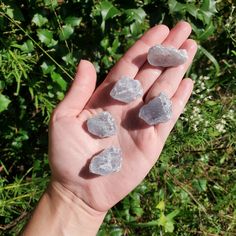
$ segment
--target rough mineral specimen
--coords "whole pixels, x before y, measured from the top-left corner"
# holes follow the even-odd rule
[[[179,50],[172,47],[166,47],[161,45],[157,45],[155,46],[154,46],[149,49],[147,59],[149,63],[150,64],[154,66],[168,67],[177,66],[182,64],[185,63],[188,57],[187,52],[185,49],[181,49]]]
[[[133,101],[138,98],[143,96],[143,90],[140,82],[137,80],[132,79],[126,76],[122,76],[120,80],[117,81],[110,93],[111,97],[117,100],[125,103],[129,103]]]
[[[105,111],[87,120],[87,125],[88,131],[92,134],[97,136],[101,138],[108,137],[116,134],[116,130],[117,130],[114,118],[112,116],[109,112]]]
[[[122,157],[121,148],[111,147],[104,150],[100,153],[98,155],[94,156],[90,163],[89,168],[90,172],[99,175],[106,175],[111,174],[111,173],[120,171],[122,163]]]
[[[166,122],[169,120],[170,120],[172,113],[172,104],[169,98],[162,92],[159,95],[150,101],[146,105],[142,106],[139,112],[139,117],[145,121],[148,125],[154,125],[160,123]]]

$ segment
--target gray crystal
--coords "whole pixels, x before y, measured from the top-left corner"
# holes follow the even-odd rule
[[[106,112],[102,112],[95,116],[87,120],[87,125],[88,131],[92,134],[97,136],[101,138],[108,137],[116,134],[116,130],[117,130],[114,118],[112,116],[109,112],[105,111]]]
[[[142,106],[139,112],[139,117],[145,121],[148,125],[154,125],[160,123],[166,122],[169,120],[170,120],[172,113],[172,104],[169,98],[162,92],[156,97],[150,101],[146,105]]]
[[[90,172],[99,175],[106,175],[111,174],[111,173],[120,171],[122,163],[122,157],[121,148],[111,147],[109,148],[104,150],[100,153],[98,155],[94,156],[90,163],[89,168]]]
[[[149,49],[147,59],[149,63],[150,64],[154,66],[168,67],[177,66],[182,64],[185,63],[188,57],[187,52],[185,49],[181,49],[179,50],[172,47],[166,47],[161,45],[157,45],[155,46],[154,46]]]
[[[111,97],[117,100],[125,103],[129,103],[137,99],[138,98],[143,96],[143,90],[140,82],[137,80],[132,79],[126,76],[124,76],[119,80],[117,81],[110,93]]]

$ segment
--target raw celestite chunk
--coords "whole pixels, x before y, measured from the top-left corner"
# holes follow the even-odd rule
[[[158,96],[153,99],[147,104],[142,107],[141,108],[139,112],[139,117],[143,119],[148,125],[154,125],[160,123],[166,122],[169,120],[170,120],[172,113],[172,104],[169,98],[162,92]]]
[[[143,90],[140,82],[137,80],[132,79],[126,76],[124,76],[119,80],[117,81],[110,93],[111,97],[117,100],[125,103],[129,103],[133,101],[142,96],[143,96]]]
[[[106,175],[111,174],[111,173],[120,171],[122,163],[122,157],[121,148],[111,147],[104,150],[100,153],[98,155],[94,156],[90,163],[89,168],[90,172],[99,175]]]
[[[185,63],[188,57],[187,52],[185,49],[181,49],[179,50],[172,47],[166,47],[161,45],[157,45],[155,46],[154,46],[149,49],[147,59],[149,63],[150,64],[154,66],[168,67],[177,66],[182,64]]]
[[[114,118],[112,116],[110,113],[105,111],[106,112],[102,112],[95,116],[87,120],[87,125],[88,131],[92,134],[97,136],[101,138],[108,137],[116,134],[116,130],[117,130]]]

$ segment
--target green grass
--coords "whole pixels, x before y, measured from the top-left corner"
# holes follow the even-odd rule
[[[47,185],[50,174],[47,157],[47,127],[50,114],[57,103],[61,100],[73,77],[76,64],[81,58],[89,59],[94,63],[99,74],[99,84],[112,66],[132,43],[147,29],[154,24],[164,23],[171,27],[179,20],[184,19],[190,22],[193,27],[192,37],[199,43],[199,50],[192,66],[187,75],[195,80],[194,92],[189,103],[168,140],[160,159],[146,178],[135,190],[108,213],[98,235],[110,235],[114,236],[125,235],[173,235],[177,236],[200,235],[213,236],[217,235],[236,236],[236,121],[236,29],[235,6],[232,1],[196,0],[183,1],[178,0],[158,1],[150,0],[114,1],[78,1],[74,0],[60,4],[53,0],[23,1],[4,1],[0,3],[0,125],[0,235],[17,235],[27,221],[30,213]]]

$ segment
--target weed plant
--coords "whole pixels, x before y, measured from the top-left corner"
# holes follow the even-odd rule
[[[109,70],[127,49],[152,25],[163,23],[171,27],[178,21],[184,19],[191,23],[193,30],[192,36],[198,43],[199,49],[196,57],[186,76],[193,78],[195,82],[194,92],[189,103],[168,140],[160,159],[144,181],[122,201],[109,211],[99,232],[99,236],[142,235],[146,236],[167,235],[183,236],[194,235],[218,235],[231,236],[236,235],[236,115],[236,6],[233,0],[159,0],[103,1],[89,0],[39,0],[35,1],[27,0],[1,0],[0,5],[0,163],[0,235],[18,235],[47,185],[50,174],[47,157],[47,134],[50,115],[56,104],[62,99],[72,80],[77,63],[83,57],[93,62],[98,73],[98,85],[102,81]]]

